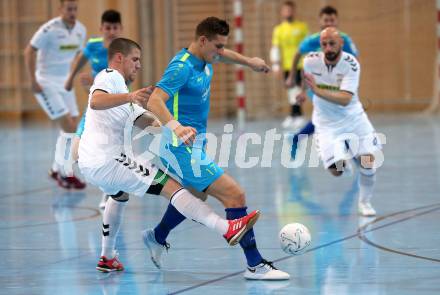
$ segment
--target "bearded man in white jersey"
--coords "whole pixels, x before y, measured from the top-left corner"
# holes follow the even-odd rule
[[[373,191],[376,180],[375,154],[381,153],[381,145],[373,127],[364,111],[358,96],[358,91],[361,66],[354,56],[342,51],[343,41],[338,31],[334,28],[327,28],[320,33],[320,41],[322,52],[312,52],[304,60],[304,84],[314,92],[313,101],[314,108],[312,120],[316,127],[316,138],[318,151],[326,169],[336,176],[340,176],[344,171],[348,160],[353,159],[360,171],[358,212],[364,216],[375,216],[376,212],[370,201],[373,195]],[[305,91],[299,95],[299,100],[305,100]]]
[[[56,143],[54,161],[49,174],[53,179],[57,180],[59,185],[65,188],[83,189],[86,185],[73,175],[72,165],[67,164],[71,162],[70,147],[75,134],[79,113],[75,95],[73,91],[65,91],[64,84],[69,75],[71,63],[77,54],[82,50],[86,37],[86,29],[77,19],[78,4],[76,0],[60,0],[60,16],[52,19],[42,25],[34,35],[25,50],[25,63],[30,77],[32,89],[38,102],[50,119],[56,122],[61,129]]]
[[[151,86],[129,93],[127,84],[133,82],[140,68],[141,48],[136,42],[123,38],[116,38],[110,45],[108,51],[108,68],[100,72],[96,77],[90,90],[88,107],[86,114],[84,132],[80,140],[78,165],[81,171],[88,182],[97,186],[106,194],[110,195],[103,214],[102,247],[101,256],[96,268],[103,272],[121,271],[125,268],[119,260],[115,249],[116,239],[130,193],[140,196],[147,194],[165,196],[178,211],[186,217],[202,224],[222,234],[230,246],[238,243],[246,232],[252,228],[259,216],[259,211],[254,211],[244,217],[228,221],[222,218],[215,213],[203,202],[195,197],[178,183],[152,164],[144,160],[127,156],[124,149],[124,136],[126,132],[126,126],[134,126],[143,129],[151,125],[153,120],[146,113],[145,106],[154,87]]]

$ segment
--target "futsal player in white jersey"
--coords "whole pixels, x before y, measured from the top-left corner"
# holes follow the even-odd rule
[[[310,53],[304,60],[304,83],[314,92],[313,101],[314,109],[312,119],[316,127],[317,144],[319,153],[324,163],[325,168],[329,170],[333,175],[338,176],[342,174],[347,164],[347,160],[353,159],[359,168],[360,174],[360,184],[358,209],[360,214],[366,216],[373,216],[377,214],[370,202],[376,180],[375,154],[381,152],[381,145],[373,127],[368,118],[359,100],[358,93],[361,66],[354,56],[342,51],[343,41],[338,31],[331,27],[322,31],[320,36],[321,52]],[[299,95],[301,100],[305,100],[305,92]]]
[[[179,212],[187,218],[194,220],[222,234],[230,245],[236,245],[246,232],[252,228],[259,216],[259,211],[254,211],[244,217],[228,221],[222,218],[215,213],[203,202],[195,197],[178,183],[153,165],[141,159],[132,158],[126,155],[124,149],[124,136],[126,131],[126,126],[136,126],[142,129],[151,125],[152,119],[145,114],[146,110],[141,106],[146,106],[153,88],[152,86],[129,93],[127,84],[133,81],[140,67],[141,48],[136,42],[123,38],[116,38],[110,45],[108,51],[108,62],[109,68],[102,71],[97,75],[90,90],[88,108],[86,112],[86,116],[84,132],[80,140],[78,164],[84,176],[88,182],[97,186],[105,193],[110,195],[103,214],[102,249],[101,257],[96,268],[102,272],[120,271],[124,269],[117,256],[115,249],[116,239],[123,216],[129,193],[140,196],[148,194],[165,196]],[[190,131],[193,127],[183,127]]]
[[[25,50],[25,61],[30,77],[33,92],[38,102],[50,119],[56,121],[61,129],[56,144],[54,162],[49,172],[50,176],[58,181],[59,185],[65,188],[72,188],[81,189],[85,187],[84,183],[74,176],[70,166],[64,164],[70,162],[70,147],[78,122],[77,118],[79,114],[75,95],[73,91],[64,90],[64,84],[69,74],[71,63],[76,55],[82,50],[86,37],[86,28],[77,19],[78,4],[76,0],[60,0],[60,16],[52,19],[41,26],[33,36]]]

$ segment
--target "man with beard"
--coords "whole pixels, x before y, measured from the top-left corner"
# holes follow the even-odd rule
[[[360,174],[359,183],[359,193],[358,212],[364,216],[373,216],[377,214],[370,202],[376,180],[375,153],[380,153],[381,145],[358,97],[358,92],[360,73],[360,65],[354,56],[342,51],[343,40],[337,29],[331,27],[321,31],[320,38],[321,52],[312,52],[304,60],[304,83],[313,93],[313,104],[314,108],[312,120],[316,128],[316,137],[318,150],[326,168],[335,176],[342,175],[348,159],[353,159],[359,169]],[[304,100],[305,96],[305,89],[298,97]]]

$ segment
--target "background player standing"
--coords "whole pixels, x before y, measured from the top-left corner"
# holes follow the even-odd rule
[[[296,20],[296,4],[292,1],[285,1],[281,8],[281,13],[282,23],[276,26],[273,31],[272,38],[272,47],[270,53],[270,57],[272,64],[272,71],[279,76],[282,74],[284,79],[286,79],[291,71],[301,71],[302,65],[298,65],[292,68],[292,60],[298,49],[300,42],[308,35],[308,27],[306,23]],[[291,109],[290,115],[286,117],[282,124],[282,128],[291,129],[297,131],[304,123],[300,104],[296,100],[296,95],[300,92],[300,88],[293,85],[289,87],[287,93],[288,98]],[[297,75],[298,83],[296,84],[300,85],[300,81],[301,75]]]
[[[72,60],[83,48],[86,35],[86,29],[77,19],[78,4],[76,0],[60,0],[60,16],[53,19],[42,25],[34,35],[25,50],[25,61],[29,74],[33,91],[38,102],[50,119],[56,121],[61,130],[56,143],[54,161],[49,173],[51,177],[57,180],[59,185],[65,188],[83,189],[86,185],[75,176],[67,163],[71,162],[71,155],[70,151],[73,137],[78,122],[77,118],[79,114],[74,91],[65,91],[64,84],[68,76]]]

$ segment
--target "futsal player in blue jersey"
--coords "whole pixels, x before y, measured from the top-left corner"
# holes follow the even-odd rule
[[[305,38],[301,43],[298,51],[294,57],[293,62],[293,67],[297,66],[303,56],[311,52],[319,51],[321,50],[320,41],[320,31]],[[338,12],[333,6],[325,6],[320,11],[319,16],[320,28],[323,30],[328,27],[338,27]],[[314,134],[315,128],[311,120],[298,132],[294,136],[292,142],[292,147],[291,152],[292,158],[295,158],[300,135],[309,135]],[[342,50],[357,57],[358,55],[358,51],[352,40],[347,34],[340,32],[340,34],[344,42]],[[296,71],[291,71],[286,81],[286,87],[293,87],[296,82]]]
[[[234,179],[228,175],[214,162],[205,153],[206,140],[203,134],[206,132],[210,103],[210,88],[213,75],[213,62],[220,62],[240,64],[250,68],[257,72],[269,72],[269,66],[261,59],[256,57],[250,58],[224,48],[228,39],[229,27],[226,21],[213,17],[209,17],[198,24],[195,34],[195,38],[188,48],[183,49],[172,59],[151,96],[147,106],[167,128],[163,132],[160,156],[162,161],[171,173],[178,177],[183,185],[212,196],[219,200],[225,208],[227,219],[234,219],[246,215],[246,200],[244,191]],[[264,260],[257,248],[254,232],[250,230],[243,238],[240,243],[246,257],[248,266],[244,275],[246,279],[263,280],[282,280],[289,279],[289,274],[275,268],[272,263]],[[168,246],[166,239],[170,231],[185,219],[170,203],[161,221],[156,228],[144,231],[143,236],[145,244],[149,248],[152,260],[157,267],[161,268],[161,254]]]
[[[83,67],[88,63],[91,65],[91,74],[84,74],[81,78],[81,84],[88,89],[93,83],[94,77],[101,71],[107,68],[108,64],[108,48],[111,42],[115,39],[121,37],[123,28],[120,13],[115,10],[106,10],[101,17],[101,24],[100,31],[102,35],[101,37],[93,37],[89,39],[83,50],[74,61],[71,71],[65,85],[65,90],[70,91],[73,87],[73,81]],[[76,162],[78,158],[78,151],[79,141],[84,130],[85,118],[85,111],[76,129],[76,135],[72,143],[72,159]],[[99,208],[104,210],[108,195],[103,195],[101,202],[100,200]]]

